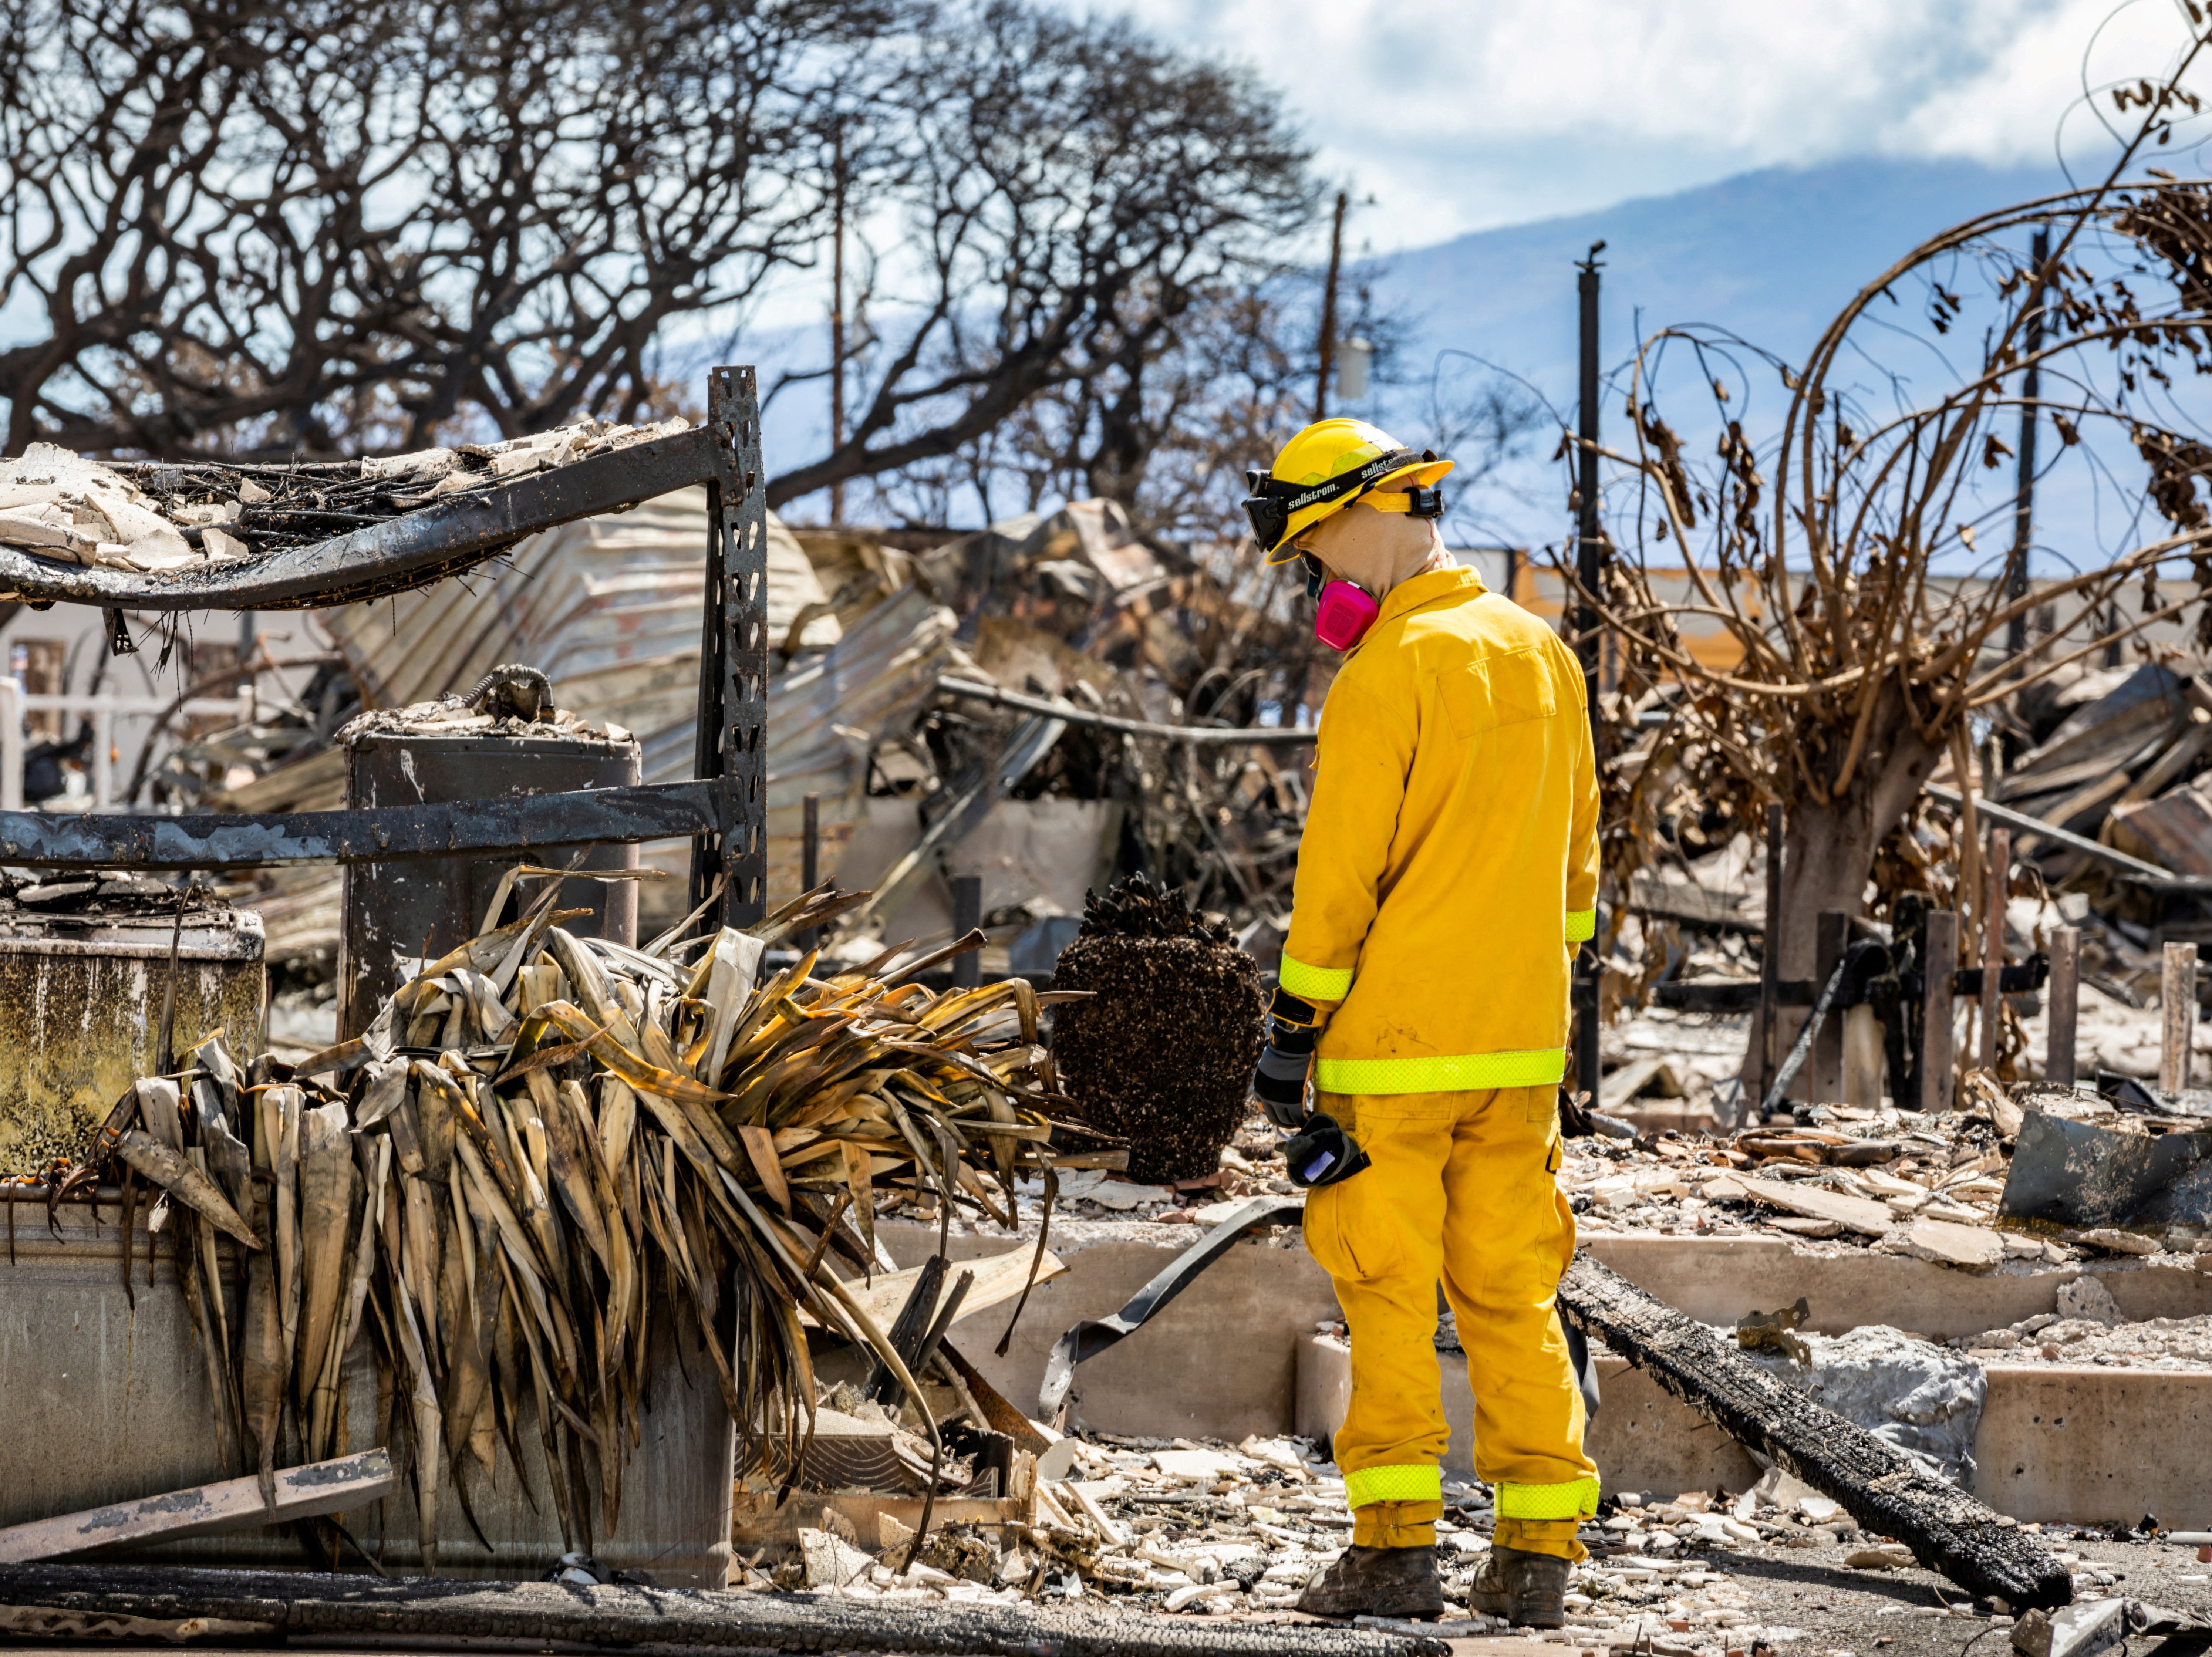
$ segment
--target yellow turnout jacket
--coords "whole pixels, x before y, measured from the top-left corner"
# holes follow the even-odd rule
[[[1320,719],[1315,782],[1296,875],[1293,917],[1279,965],[1282,986],[1320,1006],[1328,1020],[1317,1044],[1316,1088],[1340,1094],[1423,1093],[1556,1084],[1564,1076],[1571,956],[1595,927],[1597,795],[1581,666],[1555,633],[1462,568],[1416,575],[1386,595],[1377,620],[1335,676]]]

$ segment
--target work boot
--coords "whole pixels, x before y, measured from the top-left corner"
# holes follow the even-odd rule
[[[1494,1545],[1485,1557],[1467,1594],[1470,1608],[1492,1617],[1504,1618],[1513,1626],[1553,1630],[1565,1625],[1564,1598],[1571,1568],[1565,1558]]]
[[[1388,1548],[1351,1546],[1325,1571],[1311,1581],[1297,1603],[1297,1611],[1317,1616],[1343,1618],[1366,1615],[1395,1618],[1437,1617],[1445,1604],[1436,1576],[1433,1545]]]

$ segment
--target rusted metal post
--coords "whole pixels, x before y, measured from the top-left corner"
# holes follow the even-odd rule
[[[2008,561],[2005,595],[2008,604],[2026,598],[2029,590],[2029,556],[2032,537],[2039,392],[2039,357],[2044,338],[2045,315],[2043,300],[2043,276],[2049,259],[2048,228],[2037,229],[2032,245],[2033,282],[2027,302],[2024,352],[2027,365],[2022,373],[2014,543]],[[2008,622],[2006,655],[2017,658],[2026,649],[2027,615],[2014,616]]]
[[[720,783],[724,827],[720,835],[702,836],[694,855],[693,889],[695,904],[718,876],[725,882],[721,901],[723,924],[743,927],[765,913],[766,500],[756,370],[744,367],[715,367],[709,375],[708,426],[729,447],[736,484],[709,481],[709,524],[695,775]]]
[[[951,879],[953,903],[953,931],[957,939],[980,926],[981,915],[981,877],[963,875]],[[981,983],[981,950],[972,950],[954,958],[951,968],[953,985],[957,987],[975,987]]]
[[[2010,830],[2002,827],[1991,830],[1984,931],[1981,953],[1982,982],[1979,1000],[1978,1068],[1994,1072],[2000,1050],[2000,983],[2004,957],[2004,936],[2010,855]]]
[[[2195,1007],[2195,983],[2197,949],[2194,943],[2166,942],[2163,949],[2161,989],[2162,1038],[2160,1071],[2160,1090],[2170,1096],[2189,1087]]]
[[[1577,580],[1582,592],[1570,614],[1583,672],[1593,756],[1601,770],[1604,762],[1599,702],[1601,652],[1595,596],[1600,586],[1602,535],[1599,507],[1600,372],[1600,241],[1578,268],[1579,354],[1577,504]],[[1572,989],[1575,1088],[1588,1093],[1594,1108],[1601,1099],[1600,1011],[1601,998],[1602,913],[1592,935],[1577,950]]]
[[[1778,801],[1766,807],[1765,919],[1762,945],[1759,997],[1760,1056],[1758,1098],[1765,1099],[1771,1089],[1779,1043],[1776,1028],[1779,1008],[1778,999],[1784,818],[1784,807]]]
[[[1844,1035],[1846,1011],[1839,996],[1815,1035],[1809,1060],[1805,1096],[1811,1103],[1838,1103],[1844,1099],[1843,1067]],[[1816,998],[1844,958],[1849,943],[1850,916],[1843,911],[1820,911],[1817,920],[1815,973],[1812,980]]]
[[[2071,1087],[2076,1080],[2076,1030],[2078,1014],[2080,928],[2066,926],[2058,928],[2051,939],[2045,1080]]]
[[[1917,1106],[1923,1113],[1943,1113],[1951,1109],[1954,1095],[1954,996],[1958,954],[1958,916],[1954,911],[1930,911],[1925,917],[1920,1095]]]

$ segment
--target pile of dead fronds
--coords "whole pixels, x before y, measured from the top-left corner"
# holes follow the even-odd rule
[[[518,1435],[534,1419],[563,1536],[586,1550],[615,1527],[629,1450],[637,1443],[650,1328],[659,1318],[696,1319],[740,1437],[740,1465],[800,1459],[816,1394],[802,1314],[872,1352],[914,1398],[922,1396],[893,1344],[824,1256],[837,1253],[852,1275],[872,1269],[878,1203],[920,1193],[1012,1223],[1015,1172],[1049,1137],[1050,1062],[1036,1042],[1039,997],[1024,980],[936,994],[868,967],[817,980],[814,955],[761,975],[767,948],[828,921],[865,895],[808,894],[753,927],[635,950],[568,933],[555,882],[528,914],[423,966],[393,994],[365,1035],[292,1070],[262,1059],[243,1073],[217,1037],[198,1047],[178,1076],[141,1083],[109,1124],[100,1148],[187,1209],[179,1258],[208,1364],[226,1460],[260,1469],[336,1454],[347,1353],[370,1334],[411,1466],[424,1561],[434,1566],[438,1502],[446,1487],[469,1509],[468,1460],[491,1473],[501,1439],[526,1482]],[[219,1233],[246,1251],[233,1289],[217,1254]]]

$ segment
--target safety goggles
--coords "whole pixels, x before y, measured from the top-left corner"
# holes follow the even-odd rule
[[[1247,470],[1249,496],[1241,503],[1259,546],[1268,554],[1278,549],[1290,533],[1291,519],[1309,507],[1345,501],[1359,494],[1391,472],[1419,464],[1424,457],[1412,450],[1400,448],[1318,484],[1290,483],[1256,469]],[[1411,492],[1435,496],[1436,490]]]

